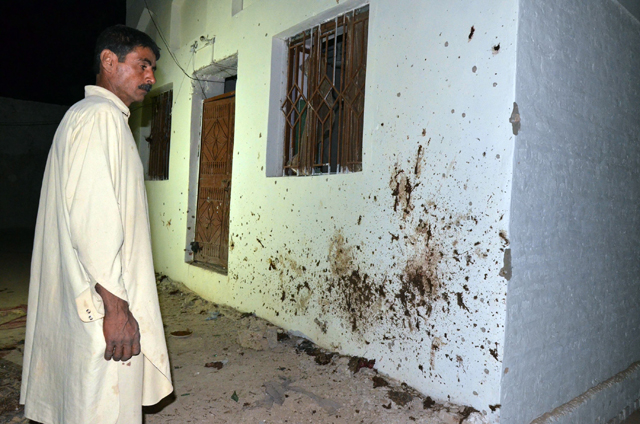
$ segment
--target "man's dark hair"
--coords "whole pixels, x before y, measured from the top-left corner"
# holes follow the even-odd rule
[[[126,55],[132,51],[137,47],[146,47],[151,49],[155,55],[157,61],[160,57],[160,50],[152,38],[139,30],[122,25],[115,25],[104,30],[98,37],[94,52],[94,73],[99,75],[101,63],[100,56],[103,50],[108,49],[117,55],[119,62],[124,62]]]

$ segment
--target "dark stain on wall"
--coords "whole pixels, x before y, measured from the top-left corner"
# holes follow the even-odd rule
[[[417,181],[421,173],[423,154],[423,146],[419,144],[416,156],[415,164],[413,168],[413,177],[400,168],[399,164],[395,164],[395,168],[389,183],[394,199],[394,211],[397,212],[399,207],[403,213],[403,217],[406,218],[412,212],[414,207],[412,203],[412,191],[419,186],[420,182]]]
[[[496,348],[494,349],[489,349],[489,351],[492,357],[494,357],[495,360],[499,361],[498,356],[498,345],[496,342]]]
[[[451,325],[489,333],[483,326],[484,322],[474,322],[472,315],[496,302],[481,286],[491,271],[495,275],[502,265],[499,260],[482,263],[486,267],[483,280],[475,263],[486,260],[490,253],[485,240],[496,235],[495,226],[483,225],[486,221],[470,207],[467,212],[458,206],[452,209],[438,193],[438,186],[413,190],[421,185],[420,176],[428,170],[428,148],[418,145],[412,158],[397,162],[390,170],[389,186],[391,197],[369,196],[372,208],[394,208],[397,228],[389,228],[388,251],[378,245],[372,251],[359,236],[356,243],[350,242],[339,227],[334,227],[326,254],[320,254],[310,245],[301,249],[299,243],[294,251],[286,246],[264,258],[264,273],[279,273],[279,286],[273,290],[273,297],[280,300],[275,312],[298,316],[311,313],[316,305],[319,316],[312,318],[320,332],[328,331],[326,317],[340,321],[346,330],[369,345],[374,330],[384,328],[397,329],[386,334],[378,342],[389,341],[389,349],[394,351],[393,342],[404,338],[422,341],[431,348],[429,364],[419,365],[432,378],[439,378],[434,366],[443,361],[466,361],[457,337],[439,327],[441,320],[460,319],[460,313],[468,317]],[[510,274],[510,252],[506,231],[500,231],[501,249],[505,254],[505,264]],[[351,225],[362,225],[358,229],[365,232],[369,223],[375,223],[375,218],[355,215]],[[490,338],[473,346],[481,349],[488,360],[490,355],[497,359],[497,349],[488,349]],[[385,255],[383,261],[379,262],[379,255]],[[424,355],[422,351],[416,353],[416,357]]]
[[[383,285],[375,282],[366,274],[361,274],[359,268],[353,265],[355,261],[354,254],[359,250],[349,245],[339,230],[331,240],[329,255],[331,270],[331,276],[328,282],[327,292],[334,294],[332,301],[328,303],[326,309],[334,309],[334,312],[339,312],[347,318],[353,332],[357,332],[372,322],[375,312],[374,304],[386,295]]]
[[[422,318],[418,308],[423,307],[427,317],[431,315],[433,304],[438,299],[442,284],[439,267],[444,255],[441,247],[434,238],[431,225],[421,220],[415,234],[410,243],[419,245],[407,262],[400,277],[401,287],[396,297],[402,306],[404,316],[410,317],[415,313]]]
[[[421,171],[421,161],[423,152],[423,148],[421,144],[418,147],[418,151],[416,157],[416,162],[414,168],[414,172],[415,178],[419,178]]]
[[[457,303],[459,307],[467,311],[469,311],[468,307],[465,304],[463,299],[463,295],[461,292],[457,292],[456,295],[457,299]]]
[[[411,202],[411,197],[413,189],[417,186],[412,184],[408,177],[402,169],[398,169],[396,165],[395,172],[389,183],[392,190],[392,195],[394,198],[394,204],[393,209],[397,212],[399,206],[405,217],[410,214],[413,209],[413,206]]]

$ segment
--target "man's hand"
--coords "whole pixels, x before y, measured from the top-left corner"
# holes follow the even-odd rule
[[[133,356],[139,355],[141,351],[140,342],[140,335],[137,321],[129,310],[128,303],[122,299],[112,294],[98,283],[95,287],[97,293],[102,297],[104,305],[105,314],[103,320],[103,329],[106,345],[105,355],[104,356],[107,361],[112,359],[115,361],[127,361]]]

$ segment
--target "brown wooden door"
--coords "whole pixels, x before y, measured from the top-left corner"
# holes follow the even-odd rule
[[[204,100],[200,160],[199,181],[195,239],[197,247],[194,251],[194,260],[222,267],[226,269],[228,265],[229,219],[234,129],[235,105],[235,93],[232,92]]]

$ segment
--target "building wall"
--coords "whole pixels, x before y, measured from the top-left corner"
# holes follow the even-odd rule
[[[35,225],[41,186],[47,157],[57,126],[69,106],[55,105],[0,97],[0,229],[33,229]]]
[[[508,286],[507,321],[501,420],[505,423],[525,423],[573,399],[571,407],[553,413],[558,422],[577,423],[607,422],[640,396],[640,380],[638,371],[619,374],[640,359],[640,283],[640,209],[640,24],[615,1],[563,1],[534,0],[520,2],[516,97],[522,119],[522,128],[516,140],[510,233],[512,245],[513,277]],[[588,391],[615,375],[619,378]]]
[[[181,39],[176,58],[190,75],[198,68],[237,53],[236,127],[231,199],[229,272],[225,276],[184,262],[189,219],[196,212],[189,209],[190,144],[193,86],[164,50],[158,73],[158,85],[173,82],[174,99],[170,181],[147,183],[156,268],[213,301],[256,313],[280,326],[301,333],[325,348],[376,359],[376,368],[434,397],[470,405],[491,415],[499,398],[504,333],[508,235],[513,145],[514,139],[509,122],[515,90],[517,2],[511,0],[466,2],[412,1],[371,0],[364,128],[364,172],[307,177],[267,177],[265,168],[270,146],[277,143],[268,125],[270,114],[282,113],[269,107],[272,73],[283,69],[271,61],[275,35],[316,23],[363,4],[359,1],[311,0],[255,1],[232,17],[232,0],[176,3],[149,1],[149,7],[167,27],[160,26],[170,44]],[[192,53],[189,46],[201,36],[215,36],[214,48]],[[146,25],[139,15],[129,14],[128,25]]]

